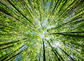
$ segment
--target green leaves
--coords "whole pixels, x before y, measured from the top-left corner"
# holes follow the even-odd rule
[[[81,0],[52,0],[16,0],[0,0],[0,60],[3,61],[9,61],[7,60],[18,61],[16,60],[21,61],[19,60],[26,61],[44,61],[42,60],[51,61],[62,61],[60,60],[67,61],[71,60],[74,61],[79,61],[79,60],[83,61],[84,52],[83,48],[84,44],[84,8],[84,2]]]

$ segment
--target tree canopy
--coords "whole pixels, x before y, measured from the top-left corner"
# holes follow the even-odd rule
[[[84,59],[84,1],[82,0],[0,0],[0,61],[83,61]]]

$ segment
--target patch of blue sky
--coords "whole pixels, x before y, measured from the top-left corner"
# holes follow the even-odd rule
[[[74,50],[73,49],[74,53],[78,52],[75,50]]]
[[[22,55],[18,55],[17,58],[18,58]]]
[[[70,14],[69,16],[71,16],[69,17],[73,16],[73,12],[71,13]]]
[[[44,31],[42,35],[41,36],[43,40],[44,37]]]
[[[66,47],[67,48],[68,48],[67,44]]]
[[[19,52],[17,53],[19,53],[23,50],[25,49],[26,45],[22,48],[21,48]],[[23,43],[22,47],[24,45]]]
[[[78,26],[74,25],[75,28]]]
[[[37,47],[35,43],[34,42],[34,46],[37,50]]]
[[[38,57],[41,55],[37,54],[37,58]]]
[[[6,49],[5,52],[7,52],[7,53],[12,51],[10,49]]]
[[[36,11],[32,12],[35,14],[36,14]]]
[[[39,20],[40,20],[39,16],[38,19]]]
[[[79,18],[81,19],[77,19],[80,21],[84,18]]]
[[[44,2],[40,3],[43,4],[43,3]]]
[[[10,40],[13,42],[15,40]],[[16,39],[19,40],[19,38]],[[21,37],[20,35],[19,37]]]
[[[49,27],[48,25],[47,29],[51,29],[50,25]]]
[[[60,32],[63,33],[65,32]]]
[[[45,22],[47,26],[48,23],[48,19],[47,18]]]
[[[79,42],[77,43],[81,45],[82,43],[83,42]]]
[[[48,3],[51,3],[51,1],[48,1]]]
[[[46,7],[48,10],[51,2],[51,1],[48,1],[45,6],[46,6]]]
[[[70,17],[69,15],[68,19],[72,18]]]
[[[15,40],[10,40],[13,42]]]
[[[43,60],[43,57],[40,58]]]
[[[16,39],[19,40],[19,38]]]
[[[32,10],[31,6],[32,5],[28,4],[29,8]]]
[[[20,7],[19,10],[22,10]]]
[[[32,32],[30,33],[34,34],[34,32]]]
[[[72,48],[74,45],[75,44],[71,44]]]
[[[55,3],[54,3],[50,6],[52,6],[51,12],[54,8],[55,6]]]
[[[24,50],[26,45],[23,47],[23,51]]]
[[[49,4],[46,4],[48,5],[44,8],[47,9],[45,11],[47,12],[49,9]],[[47,13],[45,13],[45,14],[46,14]]]
[[[16,61],[19,61],[19,59],[18,58],[21,58],[20,56],[22,56],[20,54],[16,57]],[[21,61],[21,60],[20,61]]]
[[[34,42],[31,43],[34,44]]]
[[[81,21],[81,19],[79,19],[77,20]]]
[[[37,19],[36,23],[39,23]]]
[[[71,18],[67,17],[64,21],[64,22],[69,20]]]
[[[40,24],[40,28],[43,29],[42,25],[41,27],[41,22]]]
[[[49,45],[45,44],[45,47]]]
[[[16,61],[18,61],[18,58],[22,58],[20,56],[22,55],[18,54],[20,55],[16,56]],[[18,53],[19,53],[26,48],[25,47],[25,46],[22,48],[21,49]]]
[[[74,60],[76,57],[76,56],[72,56]]]
[[[32,35],[38,32],[32,32],[31,31]]]
[[[47,4],[47,8],[51,5]]]

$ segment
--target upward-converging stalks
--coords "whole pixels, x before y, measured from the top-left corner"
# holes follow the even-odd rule
[[[69,55],[61,48],[58,46],[56,47],[60,48],[67,56],[69,56],[72,61],[74,61],[74,59]]]
[[[52,49],[52,50],[56,56],[59,61],[61,60],[65,61],[64,60],[61,56],[57,51],[58,50],[55,50],[52,46],[49,41],[46,40]],[[59,57],[60,57],[60,58],[59,59]]]
[[[43,40],[43,61],[46,61],[45,50],[45,45]]]
[[[83,47],[84,45],[83,40],[84,42],[84,1],[82,0],[0,0],[0,61],[36,61],[83,61],[84,51]]]

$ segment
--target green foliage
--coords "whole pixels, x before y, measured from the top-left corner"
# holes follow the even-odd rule
[[[46,61],[60,61],[64,60],[69,61],[83,61],[84,59],[84,23],[84,1],[82,0],[0,0],[0,61],[20,61]]]

